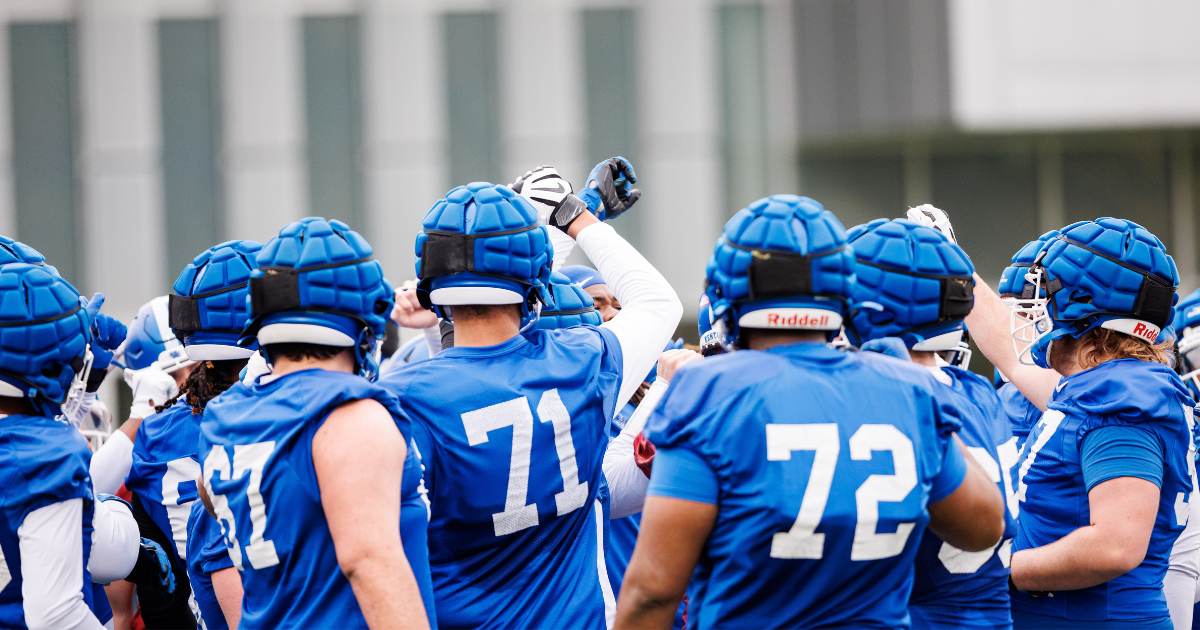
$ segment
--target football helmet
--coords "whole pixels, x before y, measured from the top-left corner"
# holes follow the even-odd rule
[[[756,201],[738,212],[727,222],[707,265],[706,292],[712,312],[711,320],[716,336],[737,343],[742,328],[824,331],[830,340],[837,334],[847,313],[855,282],[855,261],[844,228],[834,215],[813,199],[794,195],[774,195]]]
[[[194,361],[247,359],[254,351],[253,345],[247,347],[239,346],[239,340],[249,316],[247,307],[248,285],[251,273],[256,267],[256,258],[263,245],[253,241],[235,240],[213,246],[195,258],[180,274],[174,285],[174,294],[168,297],[168,319],[172,334],[183,343],[187,358]]]

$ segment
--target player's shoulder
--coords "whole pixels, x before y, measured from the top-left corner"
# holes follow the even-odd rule
[[[1167,416],[1177,417],[1176,410],[1192,404],[1191,396],[1179,376],[1166,365],[1134,359],[1121,359],[1106,362],[1063,379],[1050,404],[1051,408],[1066,410],[1076,408],[1091,416],[1115,416],[1127,421],[1149,421]]]
[[[669,393],[675,399],[687,398],[701,400],[708,404],[721,400],[737,392],[754,386],[787,370],[788,363],[785,358],[772,353],[749,350],[742,350],[710,357],[700,361],[685,364],[674,375]]]
[[[885,380],[903,384],[917,389],[928,394],[936,391],[941,385],[931,373],[924,367],[915,363],[876,352],[858,352],[852,354],[855,360],[860,362]]]
[[[86,440],[78,430],[64,422],[43,416],[10,416],[5,419],[4,442],[13,450],[12,457],[4,457],[4,463],[14,466],[27,484],[41,488],[78,484],[80,479],[86,479],[91,455]]]

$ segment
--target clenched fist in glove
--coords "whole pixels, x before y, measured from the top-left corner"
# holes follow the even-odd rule
[[[588,206],[573,194],[573,189],[570,183],[559,175],[555,168],[548,166],[541,166],[528,172],[511,184],[510,188],[530,202],[537,211],[541,221],[547,225],[555,227],[565,233],[571,223],[582,213],[589,210]]]
[[[957,243],[953,228],[946,212],[929,204],[924,204],[907,210],[907,218],[918,224],[935,230],[944,235],[952,243]]]
[[[86,392],[96,392],[107,374],[107,370],[111,364],[115,353],[125,340],[127,333],[127,328],[120,321],[99,312],[104,302],[105,298],[102,293],[97,293],[86,303],[85,310],[91,323],[91,331],[93,339],[90,349],[93,355],[93,362],[87,385]]]
[[[638,181],[631,163],[625,158],[618,156],[606,160],[596,165],[589,175],[588,180],[579,196],[586,204],[589,210],[602,221],[618,217],[635,204],[642,194],[631,186]]]

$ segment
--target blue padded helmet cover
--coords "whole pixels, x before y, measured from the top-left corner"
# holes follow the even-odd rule
[[[1182,336],[1184,330],[1198,326],[1200,326],[1200,289],[1198,289],[1179,300],[1175,307],[1175,312],[1172,327],[1177,335]]]
[[[242,330],[249,319],[248,302],[250,273],[256,268],[256,259],[263,246],[258,242],[247,240],[232,240],[213,246],[196,257],[180,274],[173,287],[176,296],[194,298],[196,319],[186,328],[178,328],[177,315],[173,315],[172,327],[177,337],[186,345],[236,345]],[[178,312],[178,303],[172,309]]]
[[[355,321],[352,339],[359,339],[365,331],[376,339],[383,339],[387,322],[394,305],[394,290],[385,278],[379,261],[369,258],[374,251],[368,241],[341,221],[310,217],[286,225],[257,253],[258,268],[251,272],[252,284],[272,272],[272,277],[287,277],[295,280],[290,288],[295,294],[265,296],[263,311],[258,313],[252,298],[250,315],[241,344],[246,345],[268,319],[273,323],[315,324],[342,331],[349,319]],[[263,282],[264,291],[273,292],[278,289]],[[271,303],[287,303],[286,307],[271,307]]]
[[[878,219],[850,229],[848,237],[858,264],[854,300],[856,307],[847,330],[855,344],[886,337],[902,337],[909,349],[923,340],[963,328],[963,313],[951,316],[946,311],[944,299],[946,290],[957,290],[960,298],[971,300],[973,264],[962,249],[938,232],[905,219]]]
[[[12,263],[0,267],[0,379],[26,392],[30,399],[42,399],[55,403],[63,403],[77,368],[81,368],[86,349],[91,340],[90,324],[77,290],[56,273],[44,266],[24,263]]]
[[[714,321],[723,318],[729,334],[736,338],[739,320],[747,313],[781,307],[821,309],[844,315],[855,284],[855,264],[852,250],[847,246],[845,229],[834,215],[813,199],[794,195],[774,195],[756,201],[738,212],[727,222],[706,266],[707,293]],[[764,271],[755,282],[772,286],[770,290],[752,290],[751,275],[752,261],[770,262],[774,259],[798,262],[793,269],[807,268],[807,272],[784,273]],[[784,257],[772,257],[775,252],[782,253]]]
[[[1180,281],[1176,265],[1159,239],[1141,226],[1125,219],[1103,218],[1094,221],[1077,223],[1066,228],[1043,248],[1039,264],[1046,270],[1050,315],[1054,322],[1053,329],[1077,337],[1110,320],[1130,318],[1146,304],[1139,304],[1139,295],[1143,293],[1143,282],[1154,283],[1163,294],[1170,290],[1170,298],[1163,301],[1159,321],[1154,323],[1165,330],[1171,323],[1178,296],[1174,291]],[[1147,314],[1143,313],[1142,320],[1149,321]]]
[[[553,297],[554,306],[552,310],[544,308],[534,325],[534,329],[549,330],[584,325],[600,326],[602,322],[600,314],[595,310],[593,298],[579,285],[572,282],[570,278],[560,273],[552,273],[550,287]]]
[[[549,288],[553,253],[547,228],[538,224],[537,212],[528,201],[507,187],[484,182],[474,182],[451,190],[427,212],[415,242],[416,270],[419,280],[418,292],[424,303],[429,303],[429,294],[438,289],[453,287],[487,287],[509,290],[526,297],[522,306],[523,322],[528,323],[536,314],[535,303],[552,304]],[[455,240],[465,236],[469,252],[460,252],[465,260],[457,260],[448,273],[441,273],[427,257],[426,244],[432,238]],[[447,319],[450,313],[438,306],[438,314]]]
[[[1060,234],[1060,230],[1051,230],[1023,246],[1011,259],[1012,264],[1003,270],[999,284],[998,291],[1001,297],[1018,297],[1022,296],[1028,284],[1025,275],[1046,243],[1054,239]]]

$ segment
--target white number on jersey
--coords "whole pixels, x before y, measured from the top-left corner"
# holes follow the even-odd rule
[[[871,474],[856,491],[857,522],[850,560],[873,560],[899,555],[916,523],[899,523],[895,533],[877,533],[879,502],[902,502],[917,484],[915,453],[912,442],[892,425],[868,424],[860,427],[849,440],[851,459],[862,461],[872,460],[874,451],[891,451],[894,465],[894,474]],[[774,533],[770,555],[775,558],[802,559],[819,559],[823,557],[824,534],[816,533],[827,503],[840,450],[839,425],[831,424],[768,424],[766,428],[768,461],[790,461],[792,451],[805,450],[815,451],[813,464],[797,518],[789,532]]]
[[[1189,448],[1187,457],[1189,474],[1193,484],[1193,493],[1200,491],[1200,483],[1198,483],[1196,467],[1196,449],[1194,440],[1195,422],[1195,408],[1183,404],[1183,409],[1189,430],[1188,441]],[[1185,526],[1189,517],[1190,507],[1190,502],[1185,502],[1186,496],[1181,491],[1176,497],[1174,509],[1178,526]]]
[[[1016,447],[1016,437],[998,447],[999,464],[984,447],[967,447],[967,450],[995,483],[1000,484],[1003,478],[1004,489],[1010,509],[1015,505],[1015,494],[1012,489],[1011,468],[1015,463]],[[988,549],[976,552],[968,552],[955,547],[943,541],[938,554],[939,559],[951,574],[972,574],[979,570],[992,556],[1000,542]],[[1012,463],[1004,463],[1009,460],[1006,451],[1012,451],[1011,457]]]
[[[234,445],[234,455],[231,461],[224,446],[218,445],[213,447],[204,462],[204,483],[218,518],[222,524],[231,559],[238,570],[242,570],[242,552],[237,539],[236,522],[226,496],[213,492],[212,481],[215,474],[227,482],[250,473],[247,489],[247,502],[250,509],[251,529],[250,544],[245,546],[245,554],[253,568],[261,569],[276,565],[279,561],[273,542],[264,539],[267,516],[265,502],[261,493],[262,472],[275,447],[274,441],[243,445]]]
[[[489,442],[488,432],[512,426],[513,432],[509,474],[504,511],[492,514],[495,536],[501,536],[517,532],[540,524],[536,504],[526,504],[532,453],[533,412],[526,398],[521,397],[461,414],[469,445],[475,446]],[[562,516],[580,508],[587,503],[588,483],[580,481],[575,449],[571,433],[571,418],[557,390],[553,389],[543,393],[538,405],[537,414],[542,422],[550,422],[554,429],[555,443],[564,490],[555,496],[558,516]]]
[[[1056,432],[1065,417],[1061,411],[1055,410],[1047,410],[1035,427],[1041,429],[1034,441],[1030,446],[1028,455],[1019,468],[1017,497],[1019,501],[1025,502],[1027,486],[1024,479],[1033,465],[1039,452]]]
[[[3,555],[3,550],[0,548],[0,592],[11,582],[11,573]]]
[[[167,513],[172,535],[179,557],[186,560],[186,549],[187,523],[191,510],[191,503],[180,504],[180,484],[195,482],[202,470],[198,462],[189,457],[184,457],[169,462],[161,480],[162,503]]]

